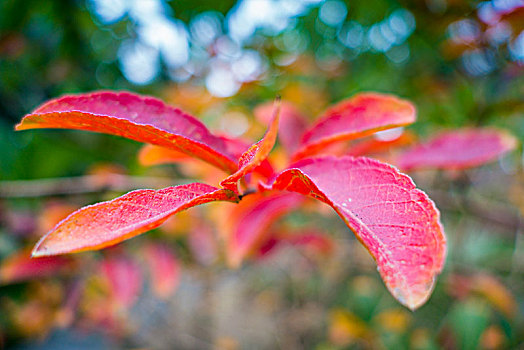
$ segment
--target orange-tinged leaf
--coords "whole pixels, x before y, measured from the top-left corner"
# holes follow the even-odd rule
[[[439,211],[425,193],[417,189],[411,179],[391,166],[369,158],[336,157],[320,157],[299,161],[279,174],[272,184],[263,186],[268,189],[293,191],[316,198],[332,206],[339,215],[376,260],[380,274],[389,290],[398,301],[411,309],[416,309],[428,299],[434,286],[436,275],[440,273],[444,263],[446,252],[446,240],[439,218]]]
[[[173,214],[191,207],[213,201],[235,201],[239,198],[230,191],[199,183],[193,183],[156,190],[135,190],[115,199],[85,207],[71,214],[40,240],[33,251],[33,256],[44,256],[100,249],[120,242],[157,227]]]
[[[138,154],[138,160],[141,165],[146,166],[150,166],[154,165],[174,163],[190,159],[193,159],[186,154],[174,149],[171,149],[154,145],[148,144],[141,148]]]
[[[178,169],[182,178],[195,179],[199,179],[199,183],[200,182],[213,185],[218,184],[226,177],[229,175],[221,170],[207,163],[193,160],[189,160],[184,162],[177,164]]]
[[[47,102],[22,119],[20,123],[16,126],[16,130],[22,130],[40,128],[56,128],[77,129],[111,134],[126,137],[141,142],[149,143],[179,151],[193,157],[201,159],[229,172],[233,172],[237,170],[234,157],[227,153],[226,147],[220,138],[210,133],[206,126],[194,117],[155,98],[126,92],[118,92],[102,91],[85,94],[64,96]]]
[[[227,260],[231,266],[238,267],[247,256],[254,253],[269,239],[271,234],[268,230],[273,222],[301,204],[304,199],[300,196],[292,194],[283,193],[264,196],[260,194],[255,194],[245,197],[239,204],[232,208],[229,216],[226,240]]]
[[[180,279],[180,265],[176,257],[171,249],[165,245],[157,243],[150,243],[145,248],[145,259],[149,269],[149,273],[151,277],[151,282],[153,291],[158,298],[167,299],[176,289]]]
[[[73,260],[68,257],[64,257],[60,256],[56,257],[46,257],[35,259],[31,259],[31,254],[29,250],[22,250],[11,255],[4,259],[0,265],[0,285],[14,283],[50,276],[70,270],[73,266]]]
[[[417,145],[402,154],[399,160],[400,169],[409,170],[425,168],[454,169],[463,169],[478,166],[494,160],[503,154],[513,149],[517,146],[517,142],[516,138],[506,132],[492,128],[469,128],[445,132],[425,143]]]
[[[138,157],[140,164],[145,166],[149,166],[170,163],[174,163],[187,160],[194,159],[194,158],[182,152],[175,149],[167,148],[149,144],[144,146],[143,146],[139,152]],[[230,138],[225,136],[217,136],[223,144],[227,153],[235,158],[239,158],[242,154],[245,151],[249,148],[249,144],[237,139]]]
[[[414,122],[416,118],[416,111],[414,106],[409,102],[388,94],[372,93],[361,93],[341,102],[327,110],[318,122],[303,135],[301,148],[292,156],[296,160],[315,154],[327,146],[335,142],[350,140],[370,135],[378,131],[404,126]]]
[[[238,192],[238,181],[244,176],[252,172],[266,160],[276,141],[277,133],[278,133],[280,110],[280,100],[276,100],[274,108],[273,117],[263,138],[258,142],[254,144],[240,156],[238,163],[238,170],[233,174],[224,179],[220,184],[223,188]]]

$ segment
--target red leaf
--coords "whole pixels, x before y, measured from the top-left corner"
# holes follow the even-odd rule
[[[348,157],[322,157],[300,161],[278,175],[272,185],[265,185],[269,189],[286,190],[301,193],[318,199],[332,206],[376,260],[381,275],[386,285],[395,298],[410,309],[415,309],[423,304],[431,294],[436,276],[442,269],[446,252],[446,240],[439,219],[439,212],[425,193],[417,189],[411,179],[391,166],[365,157],[358,158]]]
[[[14,283],[50,276],[69,270],[73,267],[73,261],[68,257],[45,257],[32,260],[30,251],[26,250],[22,250],[11,255],[4,260],[2,262],[0,266],[0,285]]]
[[[100,272],[109,282],[111,294],[117,306],[126,308],[132,305],[138,296],[143,285],[143,278],[142,273],[138,265],[132,260],[126,257],[111,257],[104,260],[100,264]]]
[[[65,96],[47,102],[28,115],[16,126],[16,130],[22,130],[38,128],[57,128],[78,129],[111,134],[125,137],[135,140],[177,150],[190,156],[201,159],[229,172],[238,170],[233,156],[229,155],[222,140],[210,133],[208,129],[200,121],[176,108],[172,107],[157,99],[126,92],[114,92],[104,91],[86,94]]]
[[[304,201],[303,197],[292,194],[276,194],[266,197],[259,194],[255,194],[244,198],[239,204],[234,207],[228,217],[229,231],[226,238],[227,242],[227,260],[231,266],[238,267],[249,254],[255,253],[260,246],[265,243],[268,238],[268,230],[272,223],[279,218],[298,206]]]
[[[198,205],[213,201],[235,201],[239,198],[230,191],[219,189],[205,184],[193,183],[174,187],[170,187],[158,190],[135,190],[115,199],[85,207],[71,214],[40,240],[33,251],[33,256],[45,256],[99,249],[110,246],[159,226],[170,216],[182,210]]]
[[[180,278],[180,265],[176,257],[170,248],[164,245],[156,243],[150,243],[145,248],[145,258],[149,268],[153,292],[160,298],[166,299],[174,292],[178,285]]]
[[[281,105],[280,120],[278,139],[288,154],[293,153],[297,149],[300,144],[301,138],[306,129],[307,124],[307,120],[292,104],[283,102]],[[266,103],[256,107],[254,111],[255,117],[262,122],[267,124],[270,123],[273,113],[273,103]]]
[[[406,125],[413,123],[416,118],[416,111],[414,106],[409,102],[391,95],[375,93],[361,93],[341,102],[327,110],[319,121],[305,133],[302,139],[303,146],[294,154],[293,159],[300,159],[316,153],[334,142],[356,139],[372,134],[378,131]]]
[[[240,156],[238,163],[238,170],[233,174],[229,176],[220,183],[220,186],[238,193],[238,181],[245,175],[252,172],[266,160],[276,141],[279,123],[280,105],[280,100],[276,100],[274,110],[273,117],[266,133],[262,139],[251,147]]]
[[[449,131],[441,134],[426,143],[418,145],[407,151],[400,157],[399,164],[400,168],[407,170],[423,168],[461,169],[478,166],[494,160],[503,154],[513,149],[517,146],[517,141],[515,137],[503,131],[490,128],[473,128]]]

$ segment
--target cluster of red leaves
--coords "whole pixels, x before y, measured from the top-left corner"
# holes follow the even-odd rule
[[[113,200],[82,208],[66,218],[39,241],[33,252],[34,258],[104,248],[159,226],[171,215],[194,206],[214,201],[241,202],[230,215],[224,238],[230,265],[239,265],[245,257],[263,253],[277,242],[279,236],[269,230],[270,224],[280,216],[302,205],[303,199],[296,195],[282,192],[293,192],[317,199],[332,207],[376,260],[380,274],[390,292],[405,306],[415,309],[426,301],[443,266],[446,254],[446,241],[437,209],[425,193],[418,189],[410,178],[390,165],[365,157],[329,155],[334,145],[371,135],[379,131],[407,125],[416,121],[416,111],[411,103],[390,95],[371,93],[359,94],[328,109],[316,124],[308,127],[306,120],[294,107],[278,101],[272,109],[264,105],[255,111],[259,119],[268,121],[268,130],[260,141],[250,146],[239,140],[213,134],[197,119],[156,99],[125,92],[108,91],[62,97],[48,102],[25,117],[15,129],[56,128],[78,129],[118,135],[149,144],[140,154],[140,159],[147,164],[197,158],[230,174],[217,187],[195,183],[155,190],[136,190]],[[457,160],[464,165],[475,165],[490,160],[515,146],[515,140],[496,131],[489,132],[470,130],[467,136],[443,135],[435,147],[439,153],[458,139],[470,146],[488,143],[487,150]],[[282,131],[278,136],[292,164],[276,172],[267,157],[276,142],[279,125]],[[400,163],[413,169],[421,159],[436,158],[422,147],[405,154]],[[279,238],[297,244],[311,243],[320,247],[326,245],[317,233],[308,233],[294,238]],[[358,154],[384,149],[379,141],[362,141]],[[446,161],[439,160],[422,166],[446,166]],[[247,202],[241,198],[254,192],[260,192]]]

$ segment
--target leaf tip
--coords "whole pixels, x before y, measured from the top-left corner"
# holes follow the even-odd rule
[[[43,243],[46,241],[47,235],[40,239],[31,252],[31,258],[38,258],[51,256],[56,255],[60,254],[49,249],[49,247],[45,244]]]
[[[32,250],[31,254],[31,258],[38,258],[47,256],[50,254],[46,254],[46,252],[41,250],[39,245],[38,245]]]
[[[15,131],[19,131],[27,129],[27,127],[25,127],[24,123],[24,119],[22,119],[19,123],[15,125],[14,129]]]
[[[411,289],[406,291],[401,288],[395,288],[391,290],[392,295],[403,305],[409,309],[413,312],[415,311],[427,302],[433,291],[435,284],[435,275],[429,282],[424,284],[418,285]]]

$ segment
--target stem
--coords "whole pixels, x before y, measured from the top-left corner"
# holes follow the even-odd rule
[[[238,196],[241,201],[244,197],[258,192],[256,189],[249,189],[247,190],[242,194]]]

